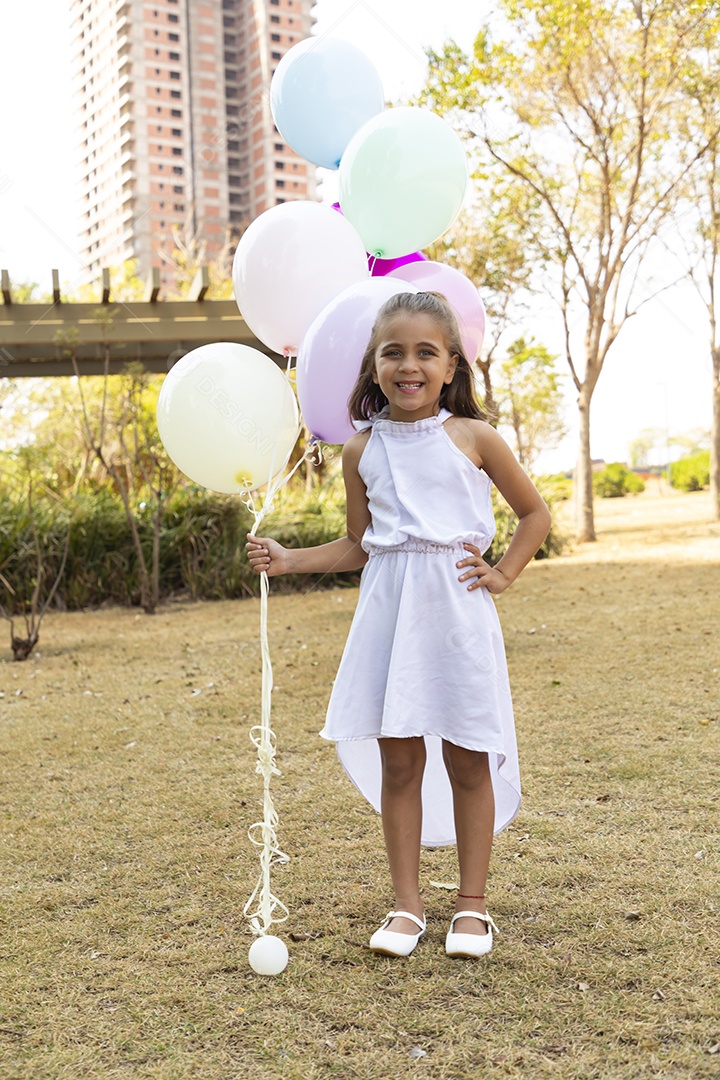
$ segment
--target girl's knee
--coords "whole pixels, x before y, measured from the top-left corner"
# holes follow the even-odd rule
[[[481,787],[490,781],[488,754],[484,752],[470,750],[444,741],[443,746],[443,757],[450,781],[453,786],[473,790]]]
[[[379,739],[382,767],[383,783],[388,784],[394,788],[400,789],[420,783],[424,772],[426,757],[424,740],[420,739]]]

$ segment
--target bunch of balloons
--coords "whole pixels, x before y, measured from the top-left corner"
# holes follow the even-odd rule
[[[249,328],[269,349],[288,358],[297,357],[297,392],[304,421],[315,437],[328,443],[342,443],[354,432],[346,407],[376,315],[382,304],[396,292],[435,291],[444,294],[456,311],[468,360],[477,358],[484,332],[485,314],[477,289],[463,274],[449,266],[428,261],[420,250],[446,232],[461,207],[467,184],[467,159],[460,139],[445,121],[426,109],[414,107],[385,108],[381,80],[371,61],[354,45],[326,35],[307,39],[293,46],[279,62],[271,83],[271,104],[275,125],[286,144],[311,163],[339,171],[339,202],[332,207],[307,200],[280,202],[253,221],[240,239],[232,268],[236,301]],[[220,343],[190,352],[172,369],[163,386],[159,407],[160,432],[168,451],[180,468],[197,482],[221,491],[240,491],[266,484],[286,466],[299,422],[289,382],[266,355],[238,344]]]

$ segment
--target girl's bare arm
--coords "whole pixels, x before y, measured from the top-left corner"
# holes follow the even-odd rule
[[[316,573],[349,571],[361,568],[367,560],[367,555],[359,544],[370,520],[366,490],[358,471],[359,461],[368,436],[365,432],[352,437],[343,448],[342,461],[347,503],[346,515],[347,531],[345,536],[326,544],[305,548],[285,548],[270,538],[248,535],[246,548],[251,568],[258,574],[264,570],[271,576],[292,573]]]
[[[476,448],[483,468],[518,517],[518,523],[507,551],[493,568],[484,561],[478,548],[469,544],[464,545],[471,554],[457,565],[465,571],[459,581],[476,580],[467,587],[472,590],[484,585],[492,594],[500,593],[514,581],[534,556],[548,533],[551,523],[550,513],[544,501],[506,443],[492,427],[481,421],[472,421],[476,434]]]

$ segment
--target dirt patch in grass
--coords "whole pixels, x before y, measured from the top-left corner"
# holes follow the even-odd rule
[[[306,1078],[465,1077],[699,1078],[720,1072],[718,849],[720,531],[705,495],[660,496],[650,491],[639,497],[598,503],[599,542],[533,566],[499,603],[510,663],[524,778],[524,805],[514,825],[497,839],[490,883],[493,913],[501,929],[493,954],[481,963],[449,960],[442,951],[452,896],[429,883],[455,879],[454,849],[424,851],[422,873],[429,918],[428,934],[409,961],[373,957],[364,944],[391,902],[378,819],[344,778],[332,748],[316,737],[357,596],[356,588],[271,597],[271,633],[277,685],[273,718],[282,772],[275,785],[281,845],[292,861],[273,875],[276,890],[292,913],[280,933],[291,947],[290,967],[274,980],[255,976],[246,963],[251,936],[241,912],[259,869],[245,830],[260,816],[260,789],[247,729],[259,719],[258,602],[173,605],[152,618],[122,609],[51,616],[44,625],[39,652],[23,665],[0,661],[1,864],[0,1077]]]

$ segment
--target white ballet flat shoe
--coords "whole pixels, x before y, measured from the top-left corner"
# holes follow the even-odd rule
[[[450,929],[446,937],[446,954],[452,957],[476,958],[487,954],[491,951],[493,944],[493,928],[497,933],[497,928],[491,916],[487,913],[483,914],[476,911],[465,910],[455,913],[451,922]],[[464,917],[472,917],[486,923],[487,931],[485,935],[458,933],[453,930],[456,920]]]
[[[401,910],[390,912],[382,925],[372,936],[369,943],[370,949],[377,954],[392,956],[408,956],[412,953],[427,928],[424,920],[407,911]],[[395,917],[402,917],[413,921],[419,928],[419,932],[415,934],[409,934],[390,931],[386,928]]]

